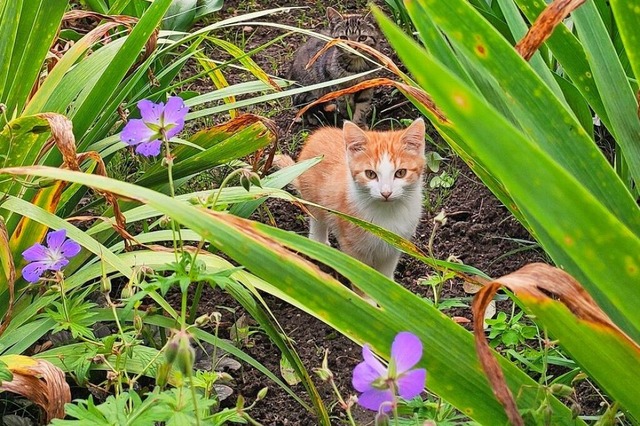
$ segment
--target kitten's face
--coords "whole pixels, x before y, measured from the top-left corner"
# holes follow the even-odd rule
[[[417,119],[406,130],[385,132],[365,132],[350,122],[345,122],[343,133],[347,149],[347,158],[350,172],[359,194],[366,195],[375,200],[382,202],[392,202],[421,189],[424,164],[424,137],[425,129],[423,119]]]
[[[367,19],[364,16],[356,14],[342,15],[330,6],[327,10],[327,16],[330,26],[330,35],[334,38],[356,41],[360,42],[374,48],[377,47],[380,35],[375,26]]]

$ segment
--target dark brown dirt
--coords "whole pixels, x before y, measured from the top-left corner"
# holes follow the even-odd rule
[[[434,225],[434,218],[442,209],[447,214],[447,223],[435,231],[432,250],[435,257],[441,259],[454,258],[496,277],[509,273],[531,262],[548,261],[543,252],[539,250],[528,233],[465,165],[447,147],[433,129],[428,132],[434,143],[427,148],[448,157],[441,167],[456,178],[452,188],[427,189],[428,203],[414,240],[426,253]],[[352,370],[361,359],[361,348],[318,320],[275,298],[267,297],[269,307],[294,344],[308,371],[321,366],[325,350],[329,351],[329,367],[333,371],[338,388],[345,398],[354,393],[351,383]],[[263,425],[317,425],[315,417],[260,373],[247,367],[240,374],[233,374],[236,380],[235,391],[252,402],[261,388],[269,386],[269,395],[249,412]],[[294,154],[299,150],[304,134],[310,130],[291,122],[295,113],[287,99],[245,110],[268,117],[276,122],[280,130],[280,150]],[[377,118],[376,128],[385,129],[402,119],[418,117],[418,113],[400,96],[383,88],[377,92],[374,104]],[[298,208],[282,201],[271,200],[254,218],[300,234],[307,234],[306,221]],[[302,40],[300,35],[292,35],[254,56],[257,63],[273,75],[285,76],[293,53]],[[307,8],[263,19],[306,28],[320,28],[324,23],[324,5],[314,1],[282,1],[268,6],[303,6]],[[428,298],[433,298],[432,289],[420,282],[432,272],[426,265],[415,259],[403,256],[396,271],[396,281],[415,293]],[[245,50],[256,47],[282,34],[281,30],[251,24],[228,30],[225,37],[231,41],[247,40]],[[255,333],[250,339],[250,346],[242,348],[274,372],[279,372],[280,352],[263,333]],[[315,380],[324,401],[331,408],[332,424],[341,424],[345,417],[329,384]],[[226,17],[260,10],[261,6],[252,1],[226,1],[221,16]],[[236,306],[233,300],[209,289],[201,306],[202,313],[218,310],[220,306]],[[441,298],[471,298],[463,291],[461,281],[450,280],[444,287]],[[585,396],[577,398],[587,402],[589,415],[601,411],[598,405],[603,399],[593,398],[594,392],[590,386],[583,386]],[[366,11],[365,1],[351,0],[333,6],[344,12]],[[356,407],[354,411],[359,424],[372,424],[373,415]],[[470,308],[456,308],[445,312],[451,316],[472,320]],[[211,90],[204,81],[198,81],[194,89],[201,91]],[[306,395],[301,384],[292,387],[298,395]],[[500,302],[498,309],[510,310],[510,302]],[[233,82],[242,81],[242,76],[227,76]],[[393,53],[387,45],[382,51],[393,58]],[[434,173],[425,177],[426,189]],[[232,323],[235,317],[225,314],[228,323]],[[375,1],[379,6],[384,7],[384,1]]]

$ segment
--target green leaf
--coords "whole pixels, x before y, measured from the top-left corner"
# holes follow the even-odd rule
[[[601,98],[610,121],[609,128],[621,148],[632,178],[640,183],[640,144],[637,143],[640,132],[640,120],[638,116],[638,103],[611,40],[608,36],[603,22],[593,2],[586,2],[572,14],[578,33],[586,52],[588,60],[592,67],[593,77],[600,93],[607,94]]]
[[[293,386],[301,382],[301,380],[296,373],[295,369],[292,366],[288,359],[284,355],[280,359],[280,372],[283,378],[289,385]]]
[[[166,30],[181,31],[188,31],[193,24],[196,16],[196,6],[197,0],[173,0],[170,6],[167,10],[165,16],[162,21],[162,28]]]
[[[435,61],[423,50],[415,47],[412,41],[386,20],[381,20],[381,26],[410,70],[452,122],[438,127],[454,128],[476,157],[506,189],[547,252],[582,283],[612,319],[636,340],[640,340],[640,311],[635,308],[640,302],[640,294],[630,289],[628,284],[640,269],[640,258],[629,253],[640,253],[639,224],[640,217],[635,203],[600,152],[592,152],[596,145],[584,140],[581,126],[573,126],[564,143],[549,147],[557,136],[549,137],[543,147],[540,139],[520,132],[473,91]],[[510,62],[502,50],[511,49],[494,47],[487,43],[485,47],[490,53],[491,63],[497,62],[501,64],[487,65],[487,69],[499,74],[505,73],[504,65],[513,62],[510,75],[522,73],[519,83],[522,87],[538,79],[527,66],[515,65],[522,60],[516,56]],[[545,132],[562,126],[566,132],[564,114],[559,113],[536,125]],[[535,102],[521,114],[529,117],[546,115],[552,108],[550,104]],[[525,103],[532,95],[514,87],[513,96]],[[446,17],[448,12],[441,10],[438,2],[426,1],[429,6],[434,6],[432,12]],[[456,8],[458,19],[466,25],[467,21]],[[574,159],[568,162],[569,148]],[[472,28],[479,31],[477,22]],[[557,150],[565,151],[561,156]]]
[[[80,104],[73,117],[74,131],[77,137],[84,134],[102,110],[101,106],[104,104],[104,100],[109,98],[117,89],[119,83],[124,77],[135,62],[147,41],[160,22],[162,17],[170,5],[172,0],[156,0],[149,7],[128,36],[113,60],[108,63],[99,79]],[[86,143],[81,143],[78,150],[84,150]]]
[[[2,26],[0,30],[0,55],[2,59],[0,66],[0,98],[7,107],[10,118],[15,111],[19,114],[22,110],[34,85],[39,77],[42,65],[55,38],[64,12],[68,4],[68,0],[12,0],[7,3],[2,12]],[[5,124],[4,117],[0,116],[0,126]]]

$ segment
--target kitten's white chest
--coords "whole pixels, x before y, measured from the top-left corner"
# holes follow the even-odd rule
[[[395,206],[384,207],[379,209],[373,208],[361,216],[366,220],[388,230],[405,238],[411,238],[418,224],[421,214],[421,205],[415,205],[411,209],[413,203],[408,203],[394,202]]]
[[[365,203],[361,200],[357,208],[358,212],[357,216],[369,222],[373,223],[406,239],[410,239],[413,235],[421,218],[422,206],[422,192],[418,190],[404,198],[390,202],[373,202],[369,200]],[[390,257],[397,257],[398,253],[395,248],[371,233],[367,233],[363,236],[359,250],[370,263],[377,264]]]

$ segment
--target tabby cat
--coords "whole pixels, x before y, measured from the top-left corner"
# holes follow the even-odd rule
[[[303,86],[307,86],[357,74],[375,68],[373,63],[356,54],[339,47],[332,47],[316,60],[310,69],[305,69],[306,65],[327,42],[312,36],[295,53],[293,62],[288,78],[296,81]],[[328,30],[321,32],[333,38],[353,40],[360,42],[374,48],[378,48],[380,34],[375,25],[362,15],[356,14],[341,14],[329,6],[326,13],[329,24]],[[306,118],[312,124],[318,124],[314,114],[330,111],[337,108],[336,112],[346,119],[352,113],[351,120],[360,126],[365,126],[367,115],[370,109],[374,89],[367,89],[356,93],[338,98],[336,104],[317,108],[309,111]],[[346,88],[361,82],[364,78],[349,81],[349,82],[295,95],[293,99],[294,105],[299,107],[309,103],[332,91]]]
[[[350,121],[344,121],[343,129],[328,127],[320,128],[310,135],[299,156],[298,161],[323,155],[323,160],[300,176],[294,183],[303,198],[314,203],[369,221],[408,239],[414,234],[421,217],[425,138],[425,123],[420,117],[406,129],[397,131],[364,131]],[[400,254],[395,248],[359,227],[321,209],[309,207],[311,213],[309,238],[327,244],[330,231],[336,236],[341,250],[375,269],[392,279]],[[292,165],[294,161],[288,156],[278,156],[275,163],[280,167]]]

